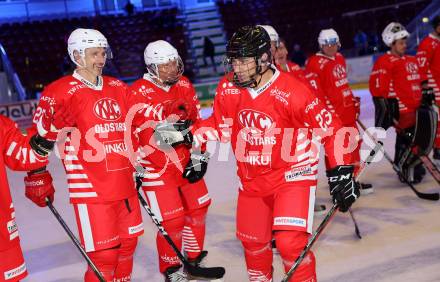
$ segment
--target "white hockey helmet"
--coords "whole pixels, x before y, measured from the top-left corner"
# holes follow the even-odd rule
[[[179,55],[177,50],[169,43],[163,40],[156,40],[158,41],[150,42],[146,47],[144,53],[144,60],[147,68],[147,72],[149,76],[155,78],[168,85],[172,85],[176,83],[180,78],[183,73],[183,69],[184,69],[182,60]],[[158,65],[165,64],[176,60],[177,66],[177,71],[175,71],[175,75],[171,73],[168,78],[161,78],[159,75]]]
[[[268,25],[257,25],[261,27],[268,33],[271,40],[271,41],[275,41],[277,43],[277,47],[278,47],[279,41],[279,36],[277,32],[272,26]]]
[[[391,23],[387,25],[382,33],[382,39],[385,44],[389,47],[397,40],[409,37],[410,35],[403,25],[397,22],[391,22]]]
[[[331,28],[332,29],[324,29],[320,31],[318,38],[318,42],[320,46],[327,45],[332,45],[336,44],[340,47],[341,46],[340,41],[338,34],[335,30]]]
[[[80,56],[84,59],[85,53],[86,48],[101,47],[106,48],[107,54],[107,59],[111,59],[112,57],[108,42],[105,36],[101,32],[97,31],[99,30],[78,28],[73,31],[70,35],[68,39],[68,53],[71,60],[77,65],[80,65],[75,61],[74,54],[74,50],[78,51]]]

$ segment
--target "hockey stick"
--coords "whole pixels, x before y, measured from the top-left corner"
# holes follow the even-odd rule
[[[293,265],[285,275],[281,282],[288,282],[288,281],[304,259],[306,255],[310,250],[313,245],[335,213],[338,208],[337,203],[334,203],[332,207],[323,220],[319,225],[307,244],[303,249]],[[382,142],[378,142],[372,150],[369,155],[367,159],[363,162],[355,181],[358,181],[361,176],[365,170],[366,166],[370,164],[376,154],[382,146]]]
[[[80,243],[61,216],[55,208],[48,198],[46,198],[46,203],[49,208],[62,227],[68,235],[74,244],[81,253],[99,280],[101,282],[106,282],[105,278],[95,265],[82,247]]]
[[[360,230],[358,226],[357,221],[356,221],[352,210],[350,206],[349,211],[350,216],[354,224],[355,229],[355,233],[358,238],[361,239],[362,239],[362,237],[360,233]]]
[[[422,161],[424,165],[428,170],[437,183],[440,184],[440,171],[428,156],[419,156],[420,160]]]
[[[393,161],[389,155],[386,152],[384,148],[382,148],[385,158],[389,161],[393,168],[400,178],[404,180],[404,181],[419,198],[427,200],[436,201],[440,199],[440,194],[438,193],[423,193],[417,190],[408,180],[403,174],[398,167]],[[367,135],[376,143],[380,142],[379,141],[375,139],[372,135],[366,128],[364,124],[359,120],[357,120],[358,125],[362,128]]]
[[[136,186],[139,200],[144,208],[151,218],[154,224],[156,225],[160,232],[174,251],[178,257],[185,267],[187,271],[191,276],[210,279],[219,279],[223,277],[225,273],[225,269],[222,267],[202,267],[190,264],[172,240],[158,219],[152,211],[147,201],[144,199],[139,190],[142,185],[142,181],[138,176],[136,179]]]

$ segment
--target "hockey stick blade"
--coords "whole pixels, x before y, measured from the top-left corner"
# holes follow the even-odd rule
[[[224,277],[225,273],[225,268],[221,267],[203,267],[191,265],[190,263],[186,262],[184,262],[185,266],[187,272],[196,279],[198,278],[203,279],[219,279]]]
[[[426,156],[421,156],[419,157],[423,163],[424,165],[439,185],[440,183],[440,171],[429,157],[425,155]]]
[[[385,157],[392,166],[394,171],[398,174],[417,196],[418,197],[425,200],[438,201],[440,198],[440,194],[436,192],[437,193],[424,193],[417,190],[402,174],[400,170],[394,163],[390,156],[387,153],[383,147],[382,148],[382,153],[383,151]],[[367,129],[363,123],[359,120],[357,120],[358,125],[360,126],[369,137],[374,142],[378,143],[377,139],[374,137],[372,135]]]

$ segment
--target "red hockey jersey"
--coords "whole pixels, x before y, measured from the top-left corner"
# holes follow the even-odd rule
[[[418,50],[416,56],[418,63],[420,71],[421,79],[423,81],[428,80],[428,86],[433,88],[438,100],[440,97],[440,47],[440,38],[437,37],[431,34],[430,34],[426,37],[425,37],[419,45]]]
[[[132,126],[135,130],[148,121],[161,121],[165,119],[169,113],[165,113],[164,108],[166,104],[171,103],[176,100],[185,101],[196,111],[196,118],[199,118],[198,113],[200,109],[200,105],[194,87],[187,78],[182,76],[176,84],[170,87],[164,87],[156,83],[148,75],[144,75],[144,77],[134,82],[130,87],[128,99],[128,103],[131,107],[137,104],[142,104],[146,105],[135,115]],[[179,181],[187,181],[180,177],[175,177],[183,175],[181,170],[188,163],[190,155],[189,149],[186,146],[182,145],[174,149],[178,156],[173,160],[164,151],[157,149],[150,151],[146,157],[140,161],[144,167],[149,173],[150,177],[144,178],[144,185],[148,185],[145,181],[149,181],[157,184],[157,181],[161,181],[160,176],[168,176],[167,179],[174,179],[180,185]],[[139,142],[141,146],[150,145],[149,141],[153,139],[154,127],[148,127],[138,132]]]
[[[369,89],[373,97],[393,98],[397,97],[399,104],[399,109],[401,113],[409,113],[413,112],[419,107],[421,99],[421,77],[416,58],[412,56],[405,55],[401,57],[388,52],[377,59],[374,65],[369,81]]]
[[[276,70],[273,77],[263,86],[257,90],[235,87],[225,76],[219,83],[214,101],[213,115],[206,120],[199,121],[193,128],[194,136],[196,143],[201,143],[212,140],[230,141],[237,160],[238,174],[241,180],[243,192],[251,195],[262,196],[274,193],[282,183],[297,183],[303,181],[316,181],[318,164],[317,154],[315,145],[321,141],[324,145],[332,167],[343,162],[341,152],[335,152],[336,148],[335,143],[336,133],[341,127],[341,121],[327,110],[322,103],[305,84],[289,75]],[[312,129],[318,129],[325,133],[322,138],[312,139]]]
[[[332,58],[321,53],[317,53],[309,58],[306,65],[306,72],[316,74],[315,78],[323,91],[326,98],[334,108],[334,111],[339,117],[345,126],[351,126],[355,124],[356,117],[356,113],[353,94],[348,82],[345,59],[339,52]]]
[[[40,168],[47,164],[47,158],[42,157],[34,153],[29,144],[30,136],[24,136],[13,121],[2,115],[0,115],[0,196],[0,251],[6,250],[14,246],[19,243],[18,231],[15,219],[15,213],[9,188],[5,166],[12,170],[28,171]]]
[[[124,83],[117,79],[105,76],[99,77],[97,85],[92,84],[75,72],[74,74],[66,76],[48,85],[43,92],[38,107],[34,116],[34,123],[44,111],[51,111],[50,107],[56,104],[65,104],[71,107],[79,107],[80,113],[76,121],[76,128],[68,135],[65,145],[65,154],[63,161],[66,172],[70,199],[71,203],[99,203],[124,199],[136,195],[132,173],[133,167],[127,157],[127,147],[124,141],[124,135],[126,131],[125,118],[127,111],[126,103],[127,87]]]

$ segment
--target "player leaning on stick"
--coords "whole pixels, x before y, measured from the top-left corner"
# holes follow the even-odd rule
[[[312,129],[318,135],[324,145],[330,164],[327,174],[329,178],[330,192],[342,211],[347,211],[359,195],[359,189],[353,178],[353,166],[344,162],[343,153],[334,146],[342,127],[340,120],[325,109],[322,102],[312,94],[311,90],[300,81],[280,72],[271,66],[270,38],[262,27],[246,26],[237,30],[229,41],[227,47],[227,64],[229,71],[219,83],[215,97],[213,114],[209,119],[197,122],[189,133],[179,124],[164,124],[156,129],[156,135],[159,140],[168,144],[190,143],[192,137],[196,146],[209,140],[230,141],[236,158],[241,185],[239,192],[237,208],[237,226],[236,235],[243,245],[249,281],[272,281],[272,255],[271,240],[274,235],[286,270],[289,269],[307,242],[312,229],[313,211],[317,181],[317,168],[318,160],[312,137]],[[310,251],[291,281],[316,281],[316,276],[314,254]]]
[[[426,36],[419,44],[416,56],[418,62],[422,83],[422,88],[427,90],[431,88],[434,92],[437,105],[440,104],[440,15],[438,15],[433,18],[431,22],[433,29],[433,31]],[[439,130],[440,122],[438,124],[433,152],[433,158],[439,168],[440,166],[440,128]]]
[[[434,95],[430,89],[422,89],[422,79],[416,58],[405,54],[407,46],[407,39],[410,35],[401,23],[393,22],[386,26],[382,34],[383,41],[390,49],[387,53],[378,58],[374,65],[369,82],[369,87],[375,107],[375,126],[387,129],[393,125],[396,129],[396,137],[394,161],[407,180],[414,183],[421,182],[426,172],[421,162],[417,156],[420,152],[415,152],[415,147],[429,153],[432,148],[432,142],[424,142],[434,139],[436,130],[436,122],[429,118],[432,113],[432,104],[435,100]],[[423,120],[417,117],[419,113],[425,113]],[[421,131],[416,129],[421,126],[425,129]]]

